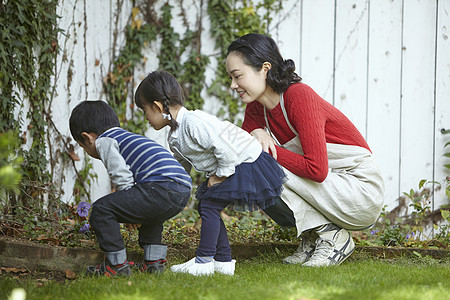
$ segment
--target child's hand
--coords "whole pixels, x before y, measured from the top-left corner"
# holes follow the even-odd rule
[[[129,230],[134,230],[138,229],[141,225],[142,224],[135,224],[127,223],[126,225],[125,223],[125,227]]]
[[[214,185],[219,184],[226,180],[228,178],[226,177],[219,177],[215,175],[211,176],[208,180],[208,188],[213,186]]]

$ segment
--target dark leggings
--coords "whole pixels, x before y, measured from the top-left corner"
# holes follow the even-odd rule
[[[264,209],[263,211],[279,225],[283,227],[296,227],[296,224],[293,212],[279,196],[275,200],[275,204],[271,206]]]
[[[229,203],[211,201],[205,199],[198,202],[198,210],[202,220],[201,229],[201,234],[199,246],[197,250],[197,256],[213,256],[216,261],[226,262],[231,261],[231,250],[228,239],[226,228],[220,214],[221,212]]]

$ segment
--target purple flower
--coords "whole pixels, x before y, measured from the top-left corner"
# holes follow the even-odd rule
[[[78,215],[82,217],[87,217],[89,213],[90,207],[91,209],[91,204],[87,202],[82,201],[78,206],[77,211]]]
[[[87,223],[85,224],[81,227],[79,231],[80,233],[84,233],[90,231],[90,225]]]
[[[378,233],[380,231],[378,230],[373,230],[370,232],[372,236],[373,235],[374,235]]]

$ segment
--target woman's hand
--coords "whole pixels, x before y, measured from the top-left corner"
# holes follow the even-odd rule
[[[269,150],[271,151],[272,155],[276,160],[277,158],[277,154],[275,144],[275,140],[263,129],[254,129],[250,134],[256,138],[260,143],[262,146],[264,152],[270,153]]]
[[[219,177],[215,175],[211,176],[208,180],[208,188],[213,186],[214,185],[219,184],[226,180],[228,178],[224,176],[225,177]]]

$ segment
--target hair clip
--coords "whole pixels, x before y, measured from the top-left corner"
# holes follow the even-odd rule
[[[164,119],[166,119],[170,121],[172,118],[170,114],[162,113]]]

